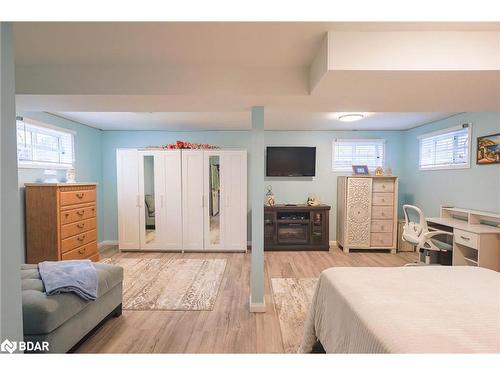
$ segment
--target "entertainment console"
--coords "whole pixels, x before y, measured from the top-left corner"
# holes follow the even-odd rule
[[[277,205],[273,206],[265,206],[264,211],[264,250],[329,250],[329,214],[330,206],[324,205],[313,206],[301,205]]]

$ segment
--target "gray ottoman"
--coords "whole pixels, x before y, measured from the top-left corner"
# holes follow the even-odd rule
[[[49,353],[64,353],[69,351],[86,338],[96,328],[110,316],[121,316],[122,306],[122,291],[123,271],[122,267],[99,263],[94,263],[98,276],[98,298],[94,301],[85,301],[73,293],[65,293],[48,297],[44,292],[43,284],[40,278],[37,265],[23,265],[21,271],[24,336],[24,340],[41,343],[45,341],[49,343]]]

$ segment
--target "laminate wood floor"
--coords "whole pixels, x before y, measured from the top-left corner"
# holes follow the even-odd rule
[[[335,247],[328,251],[265,252],[265,296],[267,311],[263,313],[250,313],[248,309],[250,278],[250,253],[149,253],[125,252],[117,254],[117,248],[109,248],[102,254],[103,258],[111,255],[120,257],[187,258],[201,259],[216,258],[226,258],[227,264],[215,306],[212,311],[124,311],[122,317],[110,319],[92,336],[76,350],[80,353],[284,353],[279,322],[272,298],[270,279],[278,277],[294,277],[299,278],[318,277],[321,271],[332,266],[400,266],[416,260],[415,253],[404,253],[392,254],[385,252],[353,252],[346,254]]]

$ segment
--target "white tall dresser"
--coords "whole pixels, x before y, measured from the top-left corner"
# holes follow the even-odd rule
[[[337,243],[346,254],[351,249],[387,249],[395,254],[397,247],[397,220],[398,198],[398,179],[394,176],[339,176],[337,183]]]

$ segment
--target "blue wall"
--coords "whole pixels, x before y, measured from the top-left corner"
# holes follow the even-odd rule
[[[426,216],[439,216],[440,205],[448,205],[473,209],[500,212],[500,164],[490,165],[476,165],[476,157],[477,137],[491,134],[500,133],[500,112],[492,113],[465,113],[432,123],[404,132],[404,155],[404,167],[401,174],[400,189],[402,200],[416,205],[422,208]],[[463,169],[418,171],[418,136],[425,133],[462,124],[467,122],[472,122],[472,131],[471,168]]]
[[[368,132],[364,131],[353,132],[343,131],[265,131],[265,145],[308,145],[317,147],[317,175],[313,178],[266,178],[265,183],[260,193],[264,204],[265,186],[272,185],[278,203],[305,203],[308,194],[313,193],[317,195],[323,203],[332,205],[332,210],[330,216],[330,239],[335,240],[336,177],[340,174],[331,172],[331,161],[332,143],[335,138],[383,138],[387,140],[386,148],[387,152],[386,162],[387,166],[392,166],[394,174],[398,174],[401,170],[402,165],[400,156],[403,151],[401,132],[393,131]],[[243,148],[248,150],[250,159],[251,140],[249,131],[216,131],[194,132],[140,131],[103,131],[103,172],[104,224],[105,240],[118,240],[117,227],[116,165],[116,148],[136,148],[171,143],[177,140],[215,144],[222,147]],[[248,206],[250,210],[250,193]]]
[[[330,218],[330,239],[335,240],[336,179],[339,174],[331,170],[332,141],[336,138],[382,138],[386,140],[386,166],[391,167],[394,175],[400,176],[400,204],[413,203],[422,207],[428,216],[439,215],[439,206],[443,204],[500,212],[500,165],[477,166],[474,159],[477,136],[500,132],[500,113],[465,113],[406,131],[265,131],[265,145],[278,145],[315,146],[317,150],[317,169],[315,178],[266,178],[261,193],[263,203],[267,184],[271,185],[278,203],[304,203],[308,194],[315,194],[324,203],[332,206]],[[99,229],[99,240],[117,241],[117,227],[116,174],[116,148],[137,148],[170,143],[180,140],[214,144],[224,147],[248,149],[250,162],[251,131],[215,131],[193,132],[143,131],[101,131],[45,113],[23,113],[27,117],[76,131],[75,144],[77,181],[98,181]],[[464,122],[472,122],[472,168],[460,170],[418,171],[418,135],[459,124]],[[40,179],[42,170],[19,170],[19,184]],[[250,193],[248,205],[250,211]]]
[[[94,128],[90,127],[46,113],[40,112],[25,112],[18,115],[52,125],[71,130],[76,132],[74,139],[75,143],[75,160],[76,180],[79,182],[98,182],[98,221],[99,229],[98,233],[100,242],[105,239],[104,224],[102,170],[102,131]],[[19,186],[21,190],[21,199],[23,203],[23,213],[24,211],[24,183],[31,182],[40,182],[43,177],[43,173],[44,169],[20,168],[18,171]],[[61,169],[58,173],[58,179],[65,178],[66,171]]]
[[[330,213],[330,240],[336,240],[336,217],[337,177],[346,173],[332,172],[332,143],[335,138],[380,138],[386,140],[386,167],[391,167],[394,175],[398,176],[402,169],[403,160],[400,156],[404,152],[402,142],[402,131],[396,131],[317,131],[266,131],[265,136],[266,144],[276,146],[284,145],[303,146],[316,146],[316,176],[311,178],[298,178],[266,177],[265,185],[271,185],[277,203],[305,203],[308,195],[313,194],[319,198],[320,202],[332,206]]]

